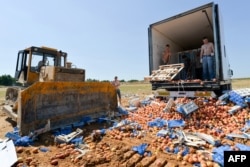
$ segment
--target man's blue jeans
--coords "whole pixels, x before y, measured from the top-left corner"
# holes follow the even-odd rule
[[[214,60],[214,56],[208,55],[203,55],[202,61],[203,67],[203,80],[211,80],[215,78],[215,73]]]

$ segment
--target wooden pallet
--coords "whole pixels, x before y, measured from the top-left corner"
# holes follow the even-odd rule
[[[157,70],[152,71],[152,75],[148,77],[147,78],[146,76],[147,80],[154,81],[170,81],[184,68],[184,64],[182,63],[178,64],[163,65],[159,66],[159,69]]]

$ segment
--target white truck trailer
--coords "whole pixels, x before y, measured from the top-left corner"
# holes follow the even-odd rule
[[[156,90],[160,89],[167,90],[169,96],[198,96],[204,93],[209,96],[212,94],[219,96],[225,91],[231,90],[231,81],[232,71],[229,64],[228,57],[226,54],[226,49],[224,41],[222,18],[220,13],[218,4],[212,2],[185,12],[176,15],[149,25],[148,31],[149,49],[149,65],[150,75],[149,79],[152,85],[152,90]],[[201,67],[200,60],[200,50],[202,43],[203,45],[202,38],[206,36],[214,45],[215,69],[216,81],[203,81],[201,76],[197,72],[196,68]],[[168,66],[161,64],[161,58],[166,45],[169,44],[171,49],[171,55]],[[186,55],[190,60],[190,67],[188,77],[184,74],[185,70],[185,64],[183,60],[183,55]]]

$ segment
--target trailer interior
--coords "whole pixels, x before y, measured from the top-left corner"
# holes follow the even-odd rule
[[[221,90],[222,84],[225,87],[230,87],[232,83],[228,83],[227,80],[230,79],[228,58],[226,57],[223,32],[221,31],[222,27],[220,21],[220,17],[218,9],[218,6],[213,3],[210,3],[200,7],[174,16],[158,22],[151,24],[148,29],[149,33],[149,67],[151,77],[152,89],[164,88],[168,90],[178,90],[182,89],[189,90]],[[200,48],[203,43],[202,41],[203,37],[207,37],[209,41],[214,43],[215,53],[215,65],[216,81],[210,81],[204,85],[196,84],[202,80],[202,74],[197,74],[197,68],[202,66],[200,59]],[[170,44],[171,53],[170,60],[168,65],[163,65],[161,58],[165,48],[166,44]],[[189,69],[186,68],[186,56],[189,60]],[[166,77],[162,78],[158,71],[162,71]],[[227,90],[231,88],[223,88]],[[183,86],[184,82],[186,86]],[[179,87],[181,83],[182,87]]]

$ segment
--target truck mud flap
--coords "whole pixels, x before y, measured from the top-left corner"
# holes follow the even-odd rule
[[[109,82],[37,82],[31,86],[19,92],[18,99],[18,109],[17,124],[19,128],[21,135],[26,135],[38,129],[43,128],[47,123],[49,119],[50,123],[50,128],[51,130],[75,123],[81,121],[85,117],[91,117],[91,119],[99,118],[101,116],[107,115],[111,111],[115,111],[117,108],[117,97],[115,89]]]

